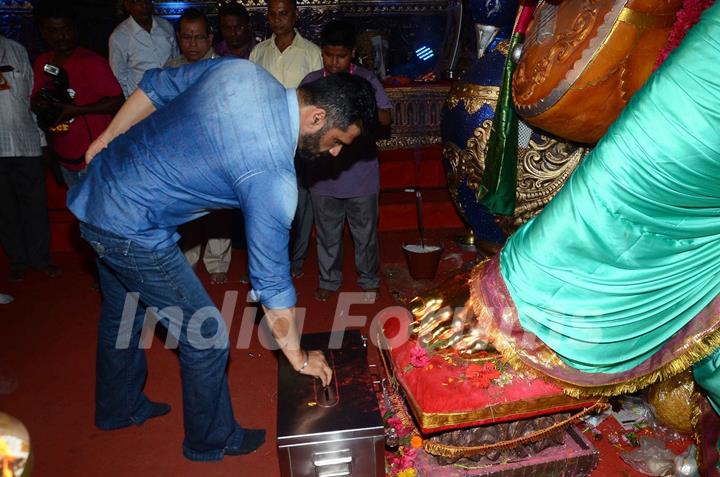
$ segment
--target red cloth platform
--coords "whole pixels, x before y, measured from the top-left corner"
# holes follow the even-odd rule
[[[428,434],[449,430],[523,419],[581,409],[595,404],[594,400],[579,400],[565,395],[559,387],[538,377],[515,370],[501,359],[499,354],[489,354],[484,358],[470,363],[446,352],[427,351],[413,339],[384,354],[422,433]],[[388,337],[393,337],[397,331],[390,329],[397,320],[390,320],[384,331]]]

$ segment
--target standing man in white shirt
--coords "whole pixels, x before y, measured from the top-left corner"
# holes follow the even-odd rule
[[[46,186],[41,148],[44,143],[44,137],[37,125],[30,109],[30,97],[33,81],[33,73],[26,50],[18,43],[0,35],[0,243],[9,259],[9,281],[23,280],[27,268],[35,268],[54,278],[61,270],[52,263],[50,255],[50,230],[48,219]],[[2,295],[0,302],[9,304],[8,296]]]
[[[268,23],[273,33],[270,38],[256,45],[250,54],[249,59],[266,69],[282,84],[287,88],[296,88],[307,74],[323,67],[321,48],[310,41],[302,37],[294,27],[297,19],[297,6],[295,0],[268,0]],[[303,265],[307,254],[313,222],[312,206],[304,171],[298,169],[298,203],[291,233],[291,270],[293,277],[300,277],[303,273]]]
[[[177,56],[179,52],[173,27],[168,21],[152,15],[153,7],[151,0],[123,0],[123,6],[129,14],[128,18],[117,26],[111,35],[109,41],[109,59],[110,65],[123,90],[125,97],[133,93],[146,71],[153,68],[162,68],[168,60]]]

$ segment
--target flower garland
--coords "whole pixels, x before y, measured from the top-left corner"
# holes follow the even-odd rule
[[[423,440],[417,431],[410,418],[401,397],[394,391],[388,389],[384,391],[385,399],[380,400],[380,407],[385,420],[385,426],[388,432],[394,432],[398,438],[398,446],[396,451],[386,450],[386,476],[391,477],[417,477],[417,472],[415,468],[415,460],[423,445]]]
[[[659,53],[655,63],[654,69],[657,69],[665,60],[670,53],[681,43],[689,29],[697,23],[702,13],[709,7],[714,4],[715,0],[685,0],[682,7],[678,12],[674,23],[665,46]]]

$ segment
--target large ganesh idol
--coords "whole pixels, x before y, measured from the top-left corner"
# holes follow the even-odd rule
[[[486,164],[487,147],[499,94],[508,42],[512,19],[498,16],[498,7],[505,13],[518,10],[514,2],[471,2],[479,44],[493,26],[499,30],[497,37],[451,90],[443,114],[442,130],[444,146],[443,152],[451,195],[470,227],[479,237],[498,242],[502,236],[496,225],[508,234],[539,213],[563,186],[574,169],[652,72],[658,53],[665,43],[681,0],[566,0],[561,2],[540,2],[527,32],[525,41],[513,52],[518,61],[512,84],[513,103],[522,120],[519,125],[514,209],[511,213],[495,214],[481,203],[480,199]]]
[[[497,255],[477,265],[468,277],[454,276],[454,286],[411,302],[417,344],[429,343],[433,352],[474,359],[491,346],[515,369],[558,385],[566,395],[585,398],[600,398],[634,392],[689,371],[703,393],[691,409],[706,476],[720,476],[717,447],[720,443],[720,188],[720,77],[716,70],[720,59],[720,3],[686,0],[672,34],[689,24],[689,5],[706,8],[699,21],[635,94],[602,137],[542,212],[514,231]],[[554,15],[536,16],[535,25],[546,26],[552,38],[565,38],[562,25],[586,26],[591,20],[616,22],[609,32],[627,27],[618,22],[651,29],[652,8],[641,16],[627,1],[619,13],[612,8],[593,16],[584,8],[573,22],[561,22],[563,2]],[[614,46],[611,53],[628,60],[601,72],[602,48],[583,61],[571,63],[579,72],[573,83],[562,86],[568,94],[594,89],[633,62],[633,55]],[[575,3],[591,7],[603,4],[599,1]],[[608,93],[605,100],[609,104],[617,100]],[[536,43],[554,44],[537,36]],[[615,45],[612,38],[598,44]]]
[[[717,184],[720,171],[720,79],[716,66],[720,60],[720,4],[711,1],[687,0],[673,28],[673,34],[692,24],[689,13],[707,8],[699,21],[644,84],[631,74],[642,46],[643,31],[668,27],[654,16],[671,2],[659,2],[656,10],[644,3],[622,2],[622,8],[600,1],[564,2],[544,12],[540,4],[521,62],[530,57],[534,46],[548,46],[548,54],[538,54],[538,74],[544,75],[556,66],[547,63],[572,56],[571,44],[580,49],[562,79],[554,83],[547,77],[546,93],[534,103],[548,105],[542,113],[526,118],[531,121],[547,112],[560,114],[565,98],[595,91],[605,100],[585,99],[596,111],[579,131],[600,131],[605,134],[543,211],[518,229],[495,256],[475,267],[468,282],[454,277],[458,287],[437,293],[432,302],[421,296],[412,303],[418,344],[431,341],[442,332],[441,346],[457,354],[492,347],[517,369],[528,371],[562,387],[564,393],[580,397],[600,397],[631,393],[689,370],[704,393],[692,410],[706,473],[701,475],[720,476],[718,461],[720,394],[720,201]],[[578,112],[556,123],[558,134],[568,134],[587,118]],[[619,48],[614,31],[624,31],[623,37],[639,41],[633,48]],[[584,41],[569,42],[568,25]],[[605,30],[605,41],[594,41],[591,37]],[[562,9],[580,5],[574,17]],[[656,54],[661,42],[649,40]],[[515,100],[523,99],[516,83]],[[595,45],[595,52],[587,54],[588,45]],[[635,29],[638,35],[627,35],[628,28]]]

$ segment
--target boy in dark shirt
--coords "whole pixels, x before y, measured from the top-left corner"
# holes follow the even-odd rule
[[[321,167],[315,167],[308,174],[317,235],[317,247],[320,276],[319,287],[315,293],[315,299],[326,302],[342,285],[343,241],[344,222],[347,218],[354,244],[356,269],[359,276],[358,284],[364,291],[374,294],[379,290],[379,257],[377,233],[379,181],[379,166],[376,147],[372,140],[360,140],[343,150],[336,160],[323,162]],[[351,63],[354,52],[356,33],[352,24],[342,21],[331,21],[324,28],[321,37],[321,45],[324,68],[310,73],[301,81],[302,85],[335,73],[344,72],[360,76],[369,81],[374,88],[380,125],[387,126],[391,121],[391,103],[381,84],[371,71]]]

